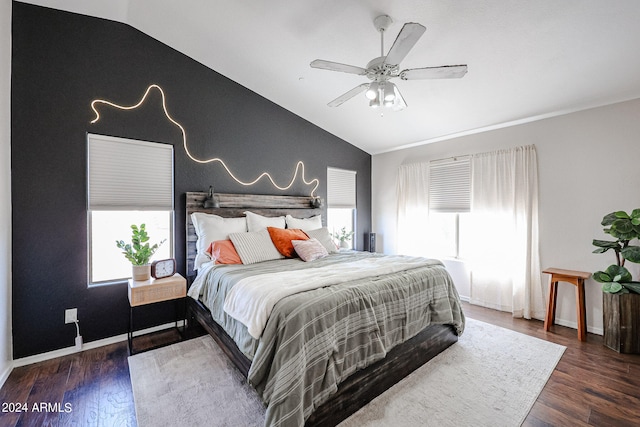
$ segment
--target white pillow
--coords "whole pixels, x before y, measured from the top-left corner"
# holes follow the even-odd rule
[[[272,260],[283,259],[284,257],[276,248],[272,241],[268,231],[266,229],[257,232],[235,233],[231,233],[229,237],[233,244],[243,264],[250,264]]]
[[[327,249],[328,253],[335,253],[339,251],[327,227],[324,227],[319,229],[313,230],[306,230],[305,233],[311,238],[315,238]]]
[[[259,231],[264,230],[268,227],[285,228],[286,223],[284,216],[274,217],[268,217],[253,213],[249,211],[242,212],[246,215],[247,226],[248,232],[255,232]]]
[[[224,218],[217,215],[196,212],[191,214],[192,222],[197,236],[196,247],[197,254],[194,263],[194,269],[198,269],[203,263],[212,260],[206,251],[211,243],[218,240],[228,240],[230,233],[246,232],[247,228],[246,218],[242,217],[234,218]]]
[[[307,240],[292,240],[291,242],[295,250],[298,255],[303,261],[308,262],[327,256],[328,252],[326,248],[315,238],[312,238]]]
[[[294,229],[300,229],[304,231],[313,230],[322,228],[322,220],[321,215],[317,215],[309,218],[295,218],[290,215],[286,215],[285,219],[287,228]]]

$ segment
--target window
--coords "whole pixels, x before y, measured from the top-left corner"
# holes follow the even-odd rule
[[[469,234],[464,232],[468,229],[471,193],[470,166],[470,158],[466,156],[455,158],[433,161],[429,165],[429,215],[427,229],[426,249],[429,256],[440,258],[459,258],[464,257],[466,239]]]
[[[328,208],[327,217],[327,224],[329,231],[333,234],[339,233],[344,228],[347,233],[355,231],[356,205],[356,171],[353,171],[329,167],[327,170],[327,204]],[[355,247],[356,239],[354,234],[351,239],[346,241],[349,248]]]
[[[429,165],[429,208],[430,212],[470,212],[471,189],[470,172],[470,158],[468,157],[432,161]]]
[[[173,256],[173,199],[173,145],[164,144],[98,135],[88,134],[87,142],[88,194],[88,280],[90,285],[118,282],[131,277],[131,266],[116,246],[115,240],[130,241],[132,224],[145,224],[152,244],[165,240],[154,256],[155,260]]]

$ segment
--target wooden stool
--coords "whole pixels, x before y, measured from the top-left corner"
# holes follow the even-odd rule
[[[580,341],[586,341],[586,310],[585,299],[584,280],[590,277],[592,273],[554,268],[549,268],[542,271],[550,275],[549,297],[547,310],[544,323],[544,330],[548,331],[555,321],[555,314],[557,295],[557,291],[558,281],[567,282],[576,286],[576,301],[577,313],[578,337]]]

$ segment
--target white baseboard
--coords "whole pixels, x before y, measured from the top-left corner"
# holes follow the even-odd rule
[[[4,371],[0,374],[0,388],[2,387],[12,371],[13,367],[13,363],[11,361],[6,367]]]
[[[572,328],[577,330],[577,322],[573,321],[569,321],[561,319],[556,318],[554,323],[558,325],[567,327]],[[587,332],[589,332],[598,335],[603,335],[603,328],[597,328],[590,326],[587,325]]]
[[[558,325],[567,327],[572,328],[577,330],[577,322],[573,321],[569,321],[561,319],[556,318],[554,323]],[[587,325],[587,332],[589,332],[598,335],[603,335],[603,328],[598,328]],[[532,318],[539,320],[544,321],[544,313],[536,313]],[[467,302],[471,304],[470,297],[460,296],[460,301]],[[487,307],[488,308],[496,310],[495,308]]]
[[[64,348],[48,352],[13,360],[12,366],[8,368],[7,378],[13,368],[23,366],[48,360],[58,357],[64,356],[79,352],[104,346],[124,341],[128,338],[127,333],[99,340],[83,343],[81,351],[74,346]],[[175,327],[175,322],[165,324],[134,332],[134,337]],[[184,326],[184,321],[179,321],[178,326]]]

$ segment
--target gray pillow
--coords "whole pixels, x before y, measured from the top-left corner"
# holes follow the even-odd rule
[[[339,251],[331,236],[329,232],[328,228],[324,227],[323,228],[312,230],[305,230],[305,232],[310,238],[314,238],[317,240],[327,249],[328,253],[335,253]]]

